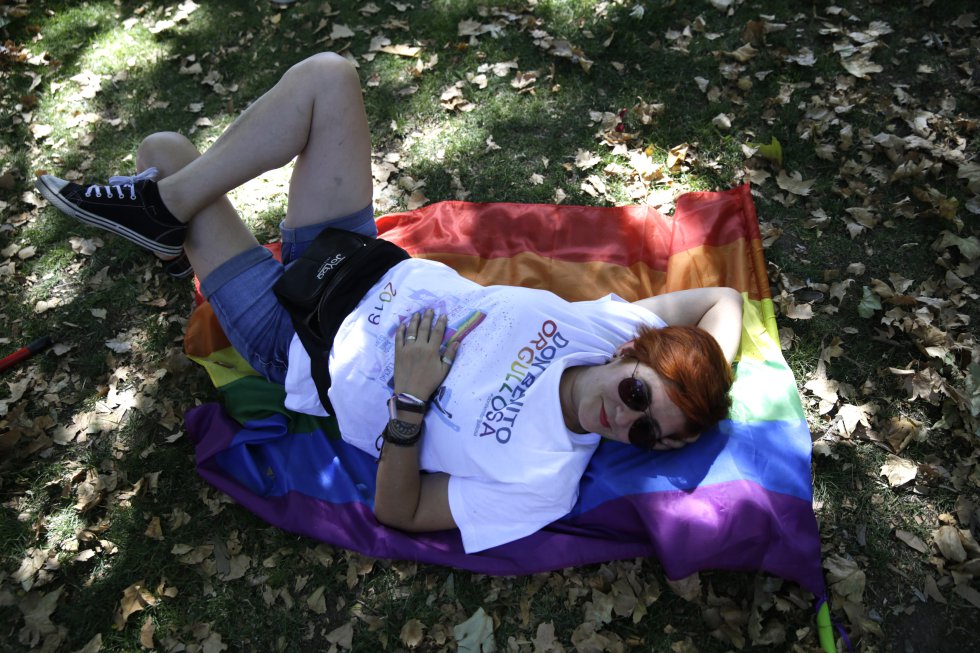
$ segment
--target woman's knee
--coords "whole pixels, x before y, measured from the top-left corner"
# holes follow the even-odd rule
[[[198,157],[200,153],[191,141],[181,134],[174,132],[157,132],[144,138],[137,151],[137,165],[139,170],[144,170],[150,167],[156,167],[160,172],[160,177],[170,176]]]
[[[335,88],[339,84],[352,84],[359,92],[360,88],[360,80],[356,69],[353,64],[344,57],[336,53],[330,52],[324,52],[312,56],[295,64],[287,71],[287,75],[298,77],[304,80],[304,83],[322,84],[326,83]]]

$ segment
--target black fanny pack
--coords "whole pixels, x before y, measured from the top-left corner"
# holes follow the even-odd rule
[[[311,359],[311,372],[321,403],[328,412],[334,412],[328,398],[330,379],[328,366],[329,354],[336,334],[342,322],[353,310],[371,287],[393,266],[411,257],[406,251],[390,242],[339,229],[328,228],[323,230],[305,252],[290,264],[274,288],[274,292],[289,314],[295,330]]]

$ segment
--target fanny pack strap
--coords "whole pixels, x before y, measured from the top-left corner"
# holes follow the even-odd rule
[[[301,256],[291,263],[274,287],[274,292],[289,314],[298,336],[311,359],[311,373],[322,405],[330,414],[335,413],[327,395],[331,382],[328,368],[329,354],[336,334],[343,321],[354,309],[370,288],[392,267],[410,256],[405,250],[387,241],[333,228],[327,228],[322,231]]]

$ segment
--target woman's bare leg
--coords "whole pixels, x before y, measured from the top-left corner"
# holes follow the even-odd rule
[[[327,53],[311,57],[291,67],[275,86],[250,106],[219,138],[207,151],[163,179],[158,185],[162,201],[179,220],[196,223],[230,190],[259,175],[297,158],[290,184],[286,224],[294,228],[345,216],[364,208],[371,200],[370,137],[358,75],[352,65],[339,55]],[[209,227],[195,227],[184,247],[204,264],[203,244],[210,238],[223,239],[224,222],[216,222]],[[192,257],[193,266],[200,276],[204,272]]]
[[[300,228],[361,212],[371,201],[370,140],[358,76],[350,62],[335,54],[320,54],[298,63],[288,70],[277,84],[245,111],[203,155],[185,138],[174,133],[153,135],[140,146],[139,168],[155,166],[165,174],[158,182],[122,177],[111,178],[108,184],[84,186],[50,175],[39,176],[35,183],[40,193],[62,212],[88,224],[110,231],[160,255],[177,255],[185,251],[199,277],[203,279],[224,262],[257,244],[227,199],[225,193],[264,172],[297,159],[290,185],[286,227]]]
[[[203,280],[219,265],[244,251],[258,246],[258,242],[237,213],[227,196],[222,196],[192,216],[184,244],[184,250],[198,277]],[[200,158],[201,154],[187,138],[175,132],[160,132],[152,135],[143,140],[137,152],[137,170],[141,171],[156,166],[162,183]]]

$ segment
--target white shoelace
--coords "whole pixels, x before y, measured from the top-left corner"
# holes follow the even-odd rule
[[[107,197],[111,198],[115,189],[118,199],[124,199],[123,189],[129,187],[129,200],[136,200],[135,185],[138,182],[148,180],[155,180],[159,170],[155,167],[151,167],[135,175],[129,176],[116,176],[110,177],[107,185],[92,185],[88,187],[84,193],[85,197],[89,197],[93,194],[98,198],[102,198],[102,191],[104,190]]]

